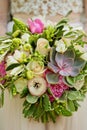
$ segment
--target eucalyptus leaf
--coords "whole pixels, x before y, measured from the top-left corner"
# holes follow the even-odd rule
[[[28,94],[26,98],[27,102],[33,104],[37,102],[39,97]]]
[[[46,79],[48,83],[53,84],[57,84],[59,80],[58,75],[58,74],[53,73],[49,73],[46,75]]]

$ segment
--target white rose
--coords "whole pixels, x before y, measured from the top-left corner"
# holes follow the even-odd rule
[[[35,73],[33,74],[39,74],[43,73],[44,69],[44,64],[41,64],[37,61],[31,61],[27,66],[27,70],[31,70],[31,71]]]
[[[49,42],[47,39],[43,38],[39,38],[37,42],[37,46],[36,49],[39,53],[43,55],[47,55],[50,49]]]

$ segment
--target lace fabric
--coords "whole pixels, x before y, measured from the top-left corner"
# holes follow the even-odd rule
[[[33,16],[39,16],[37,15],[48,16],[46,15],[50,16],[54,16],[58,14],[60,14],[64,16],[71,10],[75,13],[81,13],[83,10],[83,0],[11,0],[11,12],[12,14],[19,13],[25,13],[29,14]]]

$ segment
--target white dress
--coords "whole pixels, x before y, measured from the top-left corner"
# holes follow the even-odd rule
[[[87,130],[87,122],[86,124],[87,116],[87,103],[85,98],[85,100],[82,104],[82,107],[78,109],[80,110],[71,117],[58,117],[57,122],[54,124],[51,122],[47,124],[42,124],[40,121],[39,123],[32,120],[30,122],[29,120],[24,118],[22,114],[22,108],[23,100],[18,97],[18,96],[13,99],[10,99],[9,95],[8,97],[8,93],[6,90],[5,98],[5,102],[4,107],[0,109],[0,130]],[[20,14],[18,15],[20,18],[21,14],[26,15],[26,14],[33,17],[34,16],[38,16],[40,15],[48,17],[52,17],[56,18],[57,16],[61,15],[65,16],[70,10],[72,10],[76,17],[73,18],[77,19],[77,14],[82,14],[83,10],[83,1],[81,0],[11,0],[11,13],[14,17],[15,14]],[[80,15],[79,16],[80,18]]]

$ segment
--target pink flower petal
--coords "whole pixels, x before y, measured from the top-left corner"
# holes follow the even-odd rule
[[[5,66],[5,62],[3,60],[0,64],[0,77],[3,78],[6,74]],[[0,83],[4,84],[3,83],[5,82],[1,80],[0,79]]]
[[[36,19],[33,21],[30,19],[28,19],[28,24],[31,32],[34,33],[42,33],[44,28],[44,25],[40,19]]]
[[[54,72],[54,73],[58,73],[59,69],[58,67],[54,65],[50,62],[48,64],[48,68]]]

